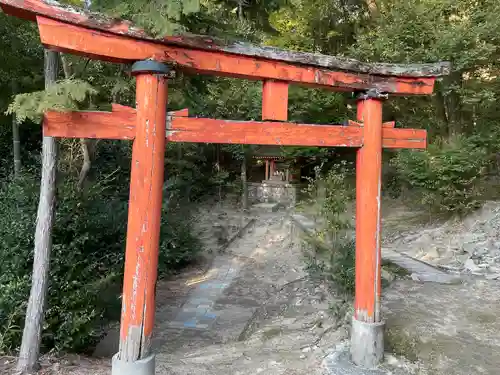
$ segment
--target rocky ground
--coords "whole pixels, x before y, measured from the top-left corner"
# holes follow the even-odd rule
[[[255,374],[278,375],[389,375],[440,375],[497,374],[500,367],[500,329],[496,316],[499,309],[500,281],[494,280],[497,273],[496,257],[499,250],[500,204],[490,203],[481,210],[462,221],[454,221],[432,226],[417,225],[409,220],[416,214],[404,209],[394,209],[384,213],[385,247],[394,253],[401,251],[431,264],[456,271],[462,281],[458,283],[427,282],[396,278],[383,291],[383,312],[387,322],[386,361],[378,372],[338,369],[333,364],[340,353],[348,352],[349,323],[353,311],[323,284],[310,278],[306,271],[300,242],[291,227],[290,213],[261,207],[244,214],[228,205],[211,205],[200,210],[196,227],[206,249],[205,260],[172,279],[159,282],[157,289],[157,310],[154,345],[157,356],[157,373],[167,375],[246,375]],[[112,327],[95,354],[103,358],[93,359],[73,356],[55,359],[48,356],[44,358],[42,375],[102,375],[110,373],[110,358],[117,350],[117,330]],[[4,358],[0,363],[0,373],[6,373],[14,362],[14,358]]]
[[[441,224],[424,226],[418,224],[411,230],[406,229],[385,237],[385,246],[408,255],[414,258],[440,267],[452,272],[486,277],[488,279],[500,279],[500,202],[487,202],[483,208],[462,220],[453,219]]]

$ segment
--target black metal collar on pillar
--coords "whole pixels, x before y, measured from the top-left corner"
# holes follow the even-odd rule
[[[132,75],[143,74],[165,74],[165,75],[169,74],[171,70],[169,66],[161,62],[156,61],[152,60],[141,60],[143,61],[138,61],[133,64],[132,69]]]

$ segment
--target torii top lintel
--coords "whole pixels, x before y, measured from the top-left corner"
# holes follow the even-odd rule
[[[262,80],[279,80],[295,83],[329,88],[344,91],[352,91],[374,89],[387,93],[407,95],[419,95],[432,94],[435,77],[449,74],[450,64],[446,62],[431,64],[407,64],[363,63],[353,59],[317,54],[287,51],[269,47],[263,47],[237,42],[225,42],[211,37],[191,35],[173,36],[155,38],[127,21],[114,19],[99,13],[90,12],[64,5],[52,0],[0,0],[0,6],[5,13],[37,22],[42,43],[47,47],[57,50],[104,60],[124,63],[147,59],[153,59],[170,63],[183,70],[199,73]]]

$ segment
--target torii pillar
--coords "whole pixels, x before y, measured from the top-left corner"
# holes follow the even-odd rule
[[[165,64],[149,60],[134,63],[131,71],[136,77],[136,131],[133,145],[127,233],[120,333],[119,351],[113,358],[112,375],[150,375],[155,373],[155,357],[151,350],[151,341],[155,317],[155,287],[157,276],[162,199],[162,192],[164,180],[164,166],[166,135],[167,97],[167,74],[169,70]]]
[[[382,99],[388,97],[375,90],[370,90],[365,94],[360,96],[357,103],[357,120],[364,126],[364,145],[357,150],[356,177],[356,224],[355,287],[354,315],[352,319],[351,340],[351,358],[354,363],[365,368],[374,368],[382,361],[384,353],[384,323],[381,319],[380,308],[381,280],[381,246],[380,242],[381,228],[381,192],[382,158]]]

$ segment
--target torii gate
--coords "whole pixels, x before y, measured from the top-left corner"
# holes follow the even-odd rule
[[[165,142],[188,142],[345,147],[357,147],[356,198],[356,269],[355,310],[351,335],[351,357],[356,365],[372,368],[381,361],[383,354],[383,321],[380,313],[381,271],[380,227],[381,162],[382,148],[426,148],[426,130],[394,129],[394,123],[382,123],[382,101],[389,95],[430,95],[433,91],[435,78],[449,73],[449,63],[410,65],[361,63],[355,60],[317,54],[293,52],[238,43],[226,44],[208,37],[194,36],[176,36],[153,38],[130,23],[60,5],[52,0],[0,0],[0,6],[5,13],[37,22],[42,43],[46,48],[119,63],[134,63],[132,71],[136,78],[136,109],[113,104],[112,112],[93,112],[47,113],[43,125],[44,135],[54,137],[124,139],[133,140],[133,147],[121,322],[120,349],[113,359],[112,374],[154,374],[155,362],[151,347],[155,308],[155,296],[164,169]],[[245,122],[189,117],[186,110],[167,114],[167,75],[172,68],[188,72],[258,80],[263,81],[262,122],[252,121]],[[358,99],[357,122],[350,121],[347,126],[298,124],[287,122],[288,88],[290,83],[361,93]]]

